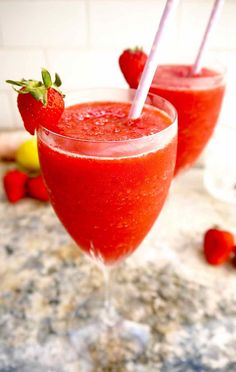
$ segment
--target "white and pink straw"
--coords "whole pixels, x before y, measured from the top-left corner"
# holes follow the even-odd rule
[[[174,10],[179,0],[167,0],[159,25],[158,29],[155,36],[151,50],[139,83],[129,114],[129,118],[135,119],[140,116],[150,88],[155,72],[157,68],[159,53],[159,47],[163,37],[163,33],[167,30],[167,27],[170,22],[170,17]]]
[[[164,32],[166,31],[171,18],[171,16],[179,0],[167,0],[153,43],[148,59],[146,63],[136,92],[130,109],[129,116],[131,119],[135,119],[140,116],[147,97],[148,93],[158,65],[158,60],[161,41],[162,41]],[[212,33],[213,27],[218,19],[223,6],[224,0],[215,0],[208,22],[196,59],[192,69],[191,75],[195,75],[200,71],[204,53],[209,39],[210,34]]]
[[[222,10],[224,2],[224,0],[215,0],[207,25],[207,26],[204,33],[202,41],[199,48],[195,62],[192,69],[192,75],[197,75],[200,71],[202,66],[202,62],[205,50],[210,36],[218,20]]]

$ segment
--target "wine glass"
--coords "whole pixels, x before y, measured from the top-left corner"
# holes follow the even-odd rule
[[[166,99],[173,104],[178,113],[178,144],[175,174],[191,166],[197,159],[202,152],[212,135],[220,113],[225,90],[225,67],[216,62],[208,62],[201,70],[199,74],[192,76],[191,74],[192,64],[172,64],[160,65],[157,69],[155,76],[150,89],[152,93],[159,95]]]
[[[70,332],[70,338],[77,349],[82,359],[86,359],[87,363],[98,363],[103,366],[110,357],[116,360],[124,358],[127,350],[131,350],[135,353],[141,353],[148,340],[150,331],[147,326],[123,319],[119,316],[112,305],[110,276],[111,270],[131,254],[139,245],[148,233],[159,214],[166,198],[173,175],[176,157],[177,135],[177,118],[175,109],[167,100],[155,95],[149,94],[146,101],[146,107],[153,112],[160,121],[168,122],[161,130],[153,134],[142,134],[147,128],[139,127],[141,135],[137,138],[130,138],[119,140],[86,139],[68,135],[58,134],[39,125],[37,132],[39,155],[42,172],[52,205],[61,222],[82,251],[98,265],[104,274],[105,286],[105,304],[98,317],[92,324],[86,325],[81,329]],[[69,94],[66,98],[66,106],[72,105],[72,111],[79,107],[74,105],[84,103],[94,108],[94,102],[109,102],[111,112],[115,102],[131,103],[135,93],[135,90],[102,88],[83,90]],[[100,354],[93,351],[99,348]]]

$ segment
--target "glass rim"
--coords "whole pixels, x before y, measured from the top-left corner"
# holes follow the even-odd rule
[[[207,81],[211,82],[215,81],[217,85],[220,84],[224,84],[227,71],[227,67],[221,62],[215,59],[210,59],[203,64],[202,68],[206,68],[214,70],[217,74],[210,76],[198,76],[192,77],[194,76],[178,77],[180,76],[172,77],[159,77],[158,83],[152,82],[151,87],[157,88],[161,87],[168,81],[168,86],[172,87],[176,87],[176,82],[181,82],[180,86],[184,85],[187,83],[194,83],[200,87],[202,83],[206,83]],[[162,63],[158,66],[164,66],[168,67],[177,66],[186,66],[188,67],[193,65],[187,62],[179,63]],[[192,85],[189,89],[193,89]]]
[[[164,98],[152,92],[149,92],[147,97],[152,96],[156,97],[159,101],[163,103],[169,107],[173,113],[173,119],[171,118],[171,122],[169,126],[155,133],[149,135],[145,135],[137,138],[133,138],[121,140],[97,140],[85,139],[77,138],[55,132],[52,130],[48,129],[42,125],[39,125],[37,129],[37,135],[40,130],[42,130],[46,133],[48,133],[57,138],[62,138],[66,140],[79,142],[84,143],[98,144],[107,143],[112,144],[112,143],[116,144],[129,143],[138,143],[142,141],[147,138],[151,140],[152,139],[159,136],[162,136],[172,130],[176,126],[177,130],[177,122],[178,114],[176,109],[173,104]],[[94,91],[99,90],[99,91],[104,90],[108,91],[110,90],[124,92],[131,92],[135,93],[136,89],[127,88],[105,87],[96,87],[92,88],[84,88],[72,90],[68,91],[65,95],[73,93]],[[145,104],[145,106],[149,106],[153,109],[160,111],[162,111],[166,114],[164,108],[163,110],[150,104]],[[91,102],[99,102],[103,100],[93,100],[91,100]],[[109,102],[118,102],[111,99]],[[123,101],[119,100],[119,102],[126,102],[128,101]],[[66,107],[70,107],[74,105],[70,105]],[[170,117],[168,113],[167,112],[168,117]],[[85,102],[90,102],[89,100]]]

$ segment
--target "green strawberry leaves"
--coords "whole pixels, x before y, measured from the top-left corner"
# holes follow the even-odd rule
[[[42,79],[44,84],[47,89],[52,86],[52,82],[50,73],[44,68],[43,67],[41,71]]]
[[[59,75],[58,75],[56,72],[55,77],[54,85],[58,87],[62,85],[62,82]]]
[[[58,88],[60,87],[62,83],[60,78],[58,74],[56,72],[55,76],[55,80],[53,83],[52,81],[50,73],[44,68],[42,68],[41,73],[42,77],[42,81],[40,81],[29,79],[30,80],[22,79],[21,81],[7,80],[6,79],[6,83],[8,83],[12,85],[14,90],[20,94],[25,94],[30,93],[37,101],[41,101],[45,107],[46,105],[47,107],[47,92],[49,88],[52,88],[56,90],[64,97],[62,93]],[[15,86],[20,87],[20,89],[16,89]]]

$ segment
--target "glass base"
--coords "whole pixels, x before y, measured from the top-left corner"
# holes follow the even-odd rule
[[[100,320],[84,327],[79,330],[70,332],[70,340],[78,353],[79,358],[82,370],[91,371],[96,370],[95,367],[105,368],[124,363],[128,361],[133,361],[140,357],[146,348],[150,337],[150,330],[149,326],[122,319],[123,318],[117,318],[115,324],[111,326]]]
[[[208,192],[215,198],[222,201],[227,203],[236,204],[236,173],[234,176],[232,172],[229,171],[225,176],[224,176],[222,172],[219,174],[214,174],[212,170],[212,174],[208,174],[206,170],[205,172],[204,179],[204,184]]]

